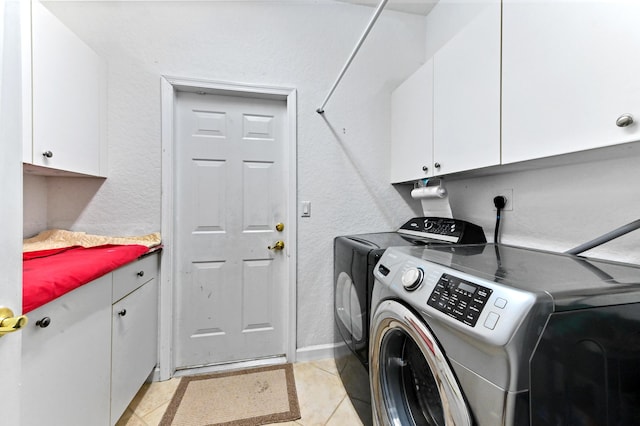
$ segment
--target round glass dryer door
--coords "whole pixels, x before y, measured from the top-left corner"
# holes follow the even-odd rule
[[[370,359],[373,413],[378,425],[409,426],[460,426],[471,425],[471,417],[460,389],[447,361],[427,326],[409,310],[397,302],[386,301],[379,306],[373,318],[372,333],[372,350]]]

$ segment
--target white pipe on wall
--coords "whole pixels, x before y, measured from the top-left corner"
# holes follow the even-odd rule
[[[347,70],[369,33],[382,11],[388,1],[389,0],[381,0],[365,30],[359,40],[337,78],[322,104],[316,111],[320,114],[324,114],[324,108],[340,82]]]

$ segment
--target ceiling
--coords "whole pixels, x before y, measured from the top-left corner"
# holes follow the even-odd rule
[[[426,16],[439,0],[389,0],[385,8],[386,9]],[[365,5],[375,7],[377,7],[380,1],[378,0],[339,0],[347,3]]]

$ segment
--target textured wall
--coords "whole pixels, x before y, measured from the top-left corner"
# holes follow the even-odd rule
[[[160,200],[161,153],[160,136],[160,75],[164,75],[298,88],[298,199],[312,201],[312,218],[298,218],[298,348],[333,342],[332,240],[336,235],[392,230],[414,214],[418,204],[406,198],[408,189],[398,190],[388,184],[390,92],[424,60],[424,18],[385,10],[326,109],[325,118],[315,113],[373,13],[373,8],[324,1],[272,2],[50,2],[45,5],[108,61],[108,103],[109,176],[107,180],[87,179],[47,178],[47,225],[107,234],[138,234],[160,230]],[[42,191],[42,186],[35,184],[30,187]]]
[[[640,191],[637,184],[640,179],[640,145],[628,144],[611,148],[564,156],[562,158],[567,164],[550,166],[541,164],[544,160],[521,164],[532,169],[516,172],[512,171],[488,176],[478,176],[452,180],[446,185],[450,192],[452,210],[454,214],[469,218],[484,227],[488,240],[492,240],[495,226],[495,209],[491,200],[505,189],[513,189],[512,210],[503,212],[501,223],[501,241],[505,243],[562,252],[570,249],[628,223],[640,218]],[[583,254],[584,255],[613,260],[640,264],[640,229]]]

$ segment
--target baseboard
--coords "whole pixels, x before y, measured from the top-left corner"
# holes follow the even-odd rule
[[[147,382],[156,382],[160,381],[160,370],[159,366],[156,366],[152,371],[148,377],[146,381]]]
[[[345,345],[343,343],[332,343],[328,344],[309,346],[296,349],[296,358],[295,362],[305,362],[318,360],[325,359],[334,358],[334,354],[337,347]]]

